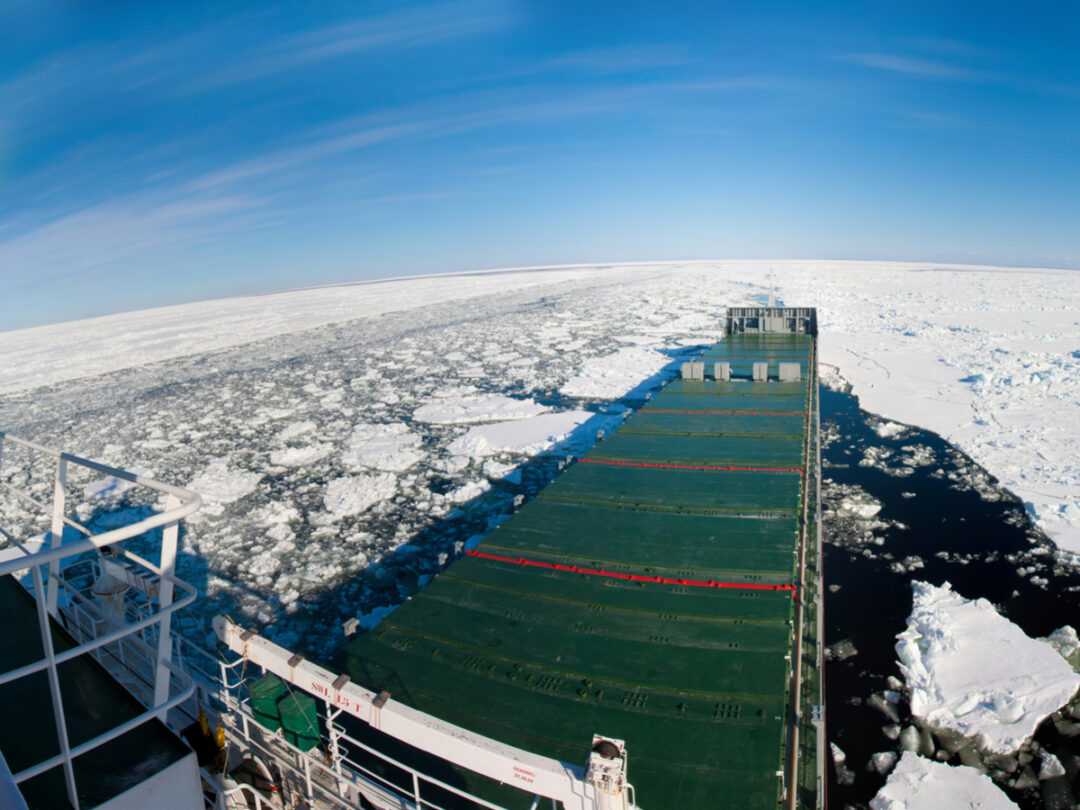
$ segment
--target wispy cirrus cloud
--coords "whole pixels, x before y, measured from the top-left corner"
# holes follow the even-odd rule
[[[378,49],[415,47],[497,31],[510,23],[511,16],[484,0],[457,0],[450,2],[424,5],[386,14],[330,25],[296,34],[238,54],[236,63],[193,79],[180,88],[182,92],[199,92],[258,79],[335,58]]]
[[[243,194],[211,195],[180,195],[159,192],[134,193],[125,198],[93,205],[47,222],[0,243],[0,280],[9,292],[73,278],[98,268],[133,259],[149,260],[168,251],[200,244],[219,236],[235,232],[242,227],[253,227],[259,223],[258,212],[265,201]]]
[[[187,186],[194,191],[247,182],[334,159],[351,152],[407,139],[438,139],[496,127],[591,117],[620,110],[643,109],[655,101],[667,102],[675,95],[708,94],[733,91],[771,91],[792,89],[793,81],[778,77],[730,76],[699,80],[642,82],[608,87],[536,87],[529,94],[488,91],[418,102],[401,108],[346,119],[299,134],[291,145],[268,149],[258,156],[223,166],[190,180]]]
[[[949,79],[967,81],[976,81],[992,78],[993,74],[954,65],[944,61],[886,53],[850,53],[833,55],[832,59],[871,68],[904,74],[921,78],[934,79]]]
[[[653,44],[649,45],[630,45],[611,47],[601,47],[568,52],[545,61],[536,70],[541,71],[556,69],[568,69],[602,75],[609,75],[685,66],[693,62],[686,47],[672,44]]]

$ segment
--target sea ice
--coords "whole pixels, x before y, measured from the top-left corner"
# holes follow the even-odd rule
[[[357,475],[334,479],[327,484],[323,501],[325,508],[336,519],[363,513],[377,503],[393,497],[397,490],[397,479],[391,472],[372,475]]]
[[[963,766],[954,767],[918,756],[906,750],[890,774],[885,785],[870,802],[871,810],[990,810],[1014,810],[1018,807],[995,785],[991,779],[974,768]]]
[[[523,419],[547,412],[548,408],[530,399],[517,399],[502,395],[482,396],[446,397],[435,400],[416,409],[413,414],[414,421],[435,424],[464,424]]]
[[[119,495],[138,485],[129,480],[112,476],[106,476],[103,478],[94,480],[86,484],[83,491],[86,497]],[[153,473],[149,469],[138,467],[132,467],[128,471],[143,477],[152,477]]]
[[[478,460],[490,480],[534,449],[529,438],[478,432],[494,454],[454,455],[447,447],[472,428],[412,420],[417,410],[473,402],[467,418],[502,423],[581,406],[551,403],[553,395],[614,398],[645,393],[675,364],[718,336],[725,307],[753,304],[772,265],[783,301],[818,306],[822,381],[853,386],[863,407],[893,421],[940,432],[1027,502],[1028,511],[1061,547],[1080,549],[1080,433],[1073,428],[1079,391],[1080,274],[1053,270],[1016,270],[886,263],[735,261],[590,267],[392,281],[206,302],[0,334],[0,427],[122,467],[149,465],[161,481],[190,482],[206,499],[185,540],[204,572],[207,594],[198,609],[250,618],[290,604],[297,614],[275,618],[291,632],[373,606],[370,589],[334,590],[308,580],[306,556],[317,550],[348,582],[410,537],[433,530],[438,536],[421,560],[426,574],[442,568],[475,526],[459,537],[434,494],[457,491],[478,478]],[[384,486],[393,498],[341,519],[323,509],[328,483],[356,474],[403,473],[400,484]],[[861,497],[842,510],[838,492],[829,503],[853,528],[852,544],[868,554],[879,548],[875,528],[887,525]],[[259,544],[282,563],[272,585],[255,595],[239,562]],[[277,499],[296,515],[277,525],[244,520]],[[902,447],[887,462],[900,469],[934,461],[917,448]],[[588,422],[574,430],[572,446],[588,447],[598,431]],[[965,476],[954,484],[988,494],[990,482]],[[535,440],[544,447],[561,432],[544,430]]]
[[[648,379],[658,374],[672,362],[672,358],[651,348],[632,346],[621,348],[612,354],[592,359],[585,363],[578,375],[567,381],[559,390],[567,396],[596,399],[615,399],[627,396],[640,395],[655,385],[657,381]]]
[[[270,457],[270,463],[277,466],[294,467],[306,467],[329,456],[333,451],[333,446],[329,444],[317,443],[317,444],[295,447],[289,447],[271,452]]]
[[[1080,677],[1049,642],[1028,637],[1019,627],[1001,616],[986,599],[967,600],[953,592],[948,582],[939,587],[920,581],[913,582],[913,607],[906,630],[898,635],[896,649],[909,692],[912,714],[937,728],[950,729],[975,739],[985,750],[1005,755],[1017,750],[1045,718],[1069,701],[1080,686]]]
[[[422,460],[426,455],[417,449],[422,437],[409,431],[405,423],[374,424],[361,423],[355,425],[346,449],[342,456],[342,461],[350,470],[359,471],[367,468],[392,472],[404,472]]]
[[[620,415],[601,414],[580,410],[570,410],[515,421],[476,426],[450,444],[448,449],[452,454],[482,457],[506,453],[511,454],[533,456],[556,448],[561,452],[580,452],[593,444],[600,430],[609,431],[623,420]]]
[[[263,477],[260,473],[231,469],[227,459],[217,459],[212,462],[195,478],[188,484],[188,488],[200,494],[204,502],[202,509],[194,515],[206,515],[221,514],[223,505],[232,503],[254,492]]]

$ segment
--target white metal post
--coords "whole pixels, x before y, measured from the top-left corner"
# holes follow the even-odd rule
[[[178,521],[163,526],[160,564],[161,574],[158,590],[159,611],[163,611],[171,605],[173,600],[173,579],[175,572],[178,549]],[[165,613],[159,623],[157,654],[157,666],[155,682],[154,699],[155,705],[161,705],[169,699],[170,673],[165,664],[169,661],[171,656],[170,613]],[[164,511],[171,511],[180,505],[180,500],[175,494],[168,494]],[[165,723],[167,712],[163,712],[159,719]]]
[[[326,724],[329,750],[332,766],[337,778],[337,790],[339,795],[345,795],[345,783],[343,779],[343,773],[339,746],[338,741],[340,736],[333,720],[342,712],[340,708],[332,707],[329,701],[325,701],[326,711]]]
[[[42,579],[41,566],[33,566],[32,573],[40,628],[45,657],[48,662],[47,672],[58,739],[63,759],[63,768],[68,798],[71,806],[77,810],[80,806],[76,789],[69,741],[61,696],[49,617],[44,600],[46,590]]]
[[[65,504],[66,497],[67,459],[61,455],[58,459],[54,482],[53,509],[50,537],[50,548],[55,549],[62,544],[64,524]],[[46,605],[48,614],[54,617],[57,615],[57,607],[60,569],[61,561],[57,560],[49,564],[48,573]]]

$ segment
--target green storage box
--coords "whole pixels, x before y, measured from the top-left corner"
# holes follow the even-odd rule
[[[270,731],[277,731],[281,726],[281,718],[278,702],[287,691],[285,684],[276,675],[268,674],[249,684],[248,689],[251,702],[252,711],[257,722]]]
[[[307,693],[297,690],[292,690],[278,701],[281,725],[284,730],[285,740],[303,751],[308,751],[319,742],[319,721],[315,699]]]

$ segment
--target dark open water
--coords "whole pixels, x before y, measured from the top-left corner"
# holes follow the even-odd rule
[[[1058,562],[1053,545],[1028,520],[1021,503],[976,465],[935,434],[908,428],[898,436],[883,439],[872,427],[882,421],[859,410],[856,397],[822,389],[825,562],[826,596],[826,642],[837,655],[826,664],[828,737],[845,752],[850,784],[842,784],[830,763],[829,805],[833,808],[866,807],[886,778],[866,767],[873,753],[900,749],[882,730],[895,722],[868,700],[888,687],[887,677],[900,675],[893,646],[896,634],[904,630],[911,607],[910,581],[948,582],[965,598],[985,597],[1030,636],[1044,636],[1066,623],[1080,628],[1080,573]],[[1080,794],[1080,737],[1068,738],[1047,720],[1035,739],[1064,763],[1067,776],[1024,791],[1008,788],[1008,778],[998,773],[998,782],[1021,808],[1070,807]],[[855,487],[882,504],[881,512],[869,519],[855,517],[838,506],[860,496]],[[902,727],[911,722],[905,695],[896,707]],[[872,466],[859,465],[868,451],[887,456]],[[919,464],[908,475],[905,461]],[[857,654],[839,660],[851,647]],[[1038,774],[1038,757],[1030,766]]]

